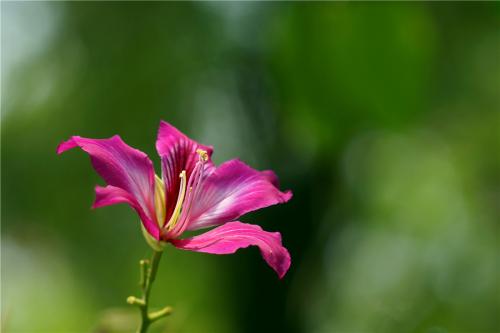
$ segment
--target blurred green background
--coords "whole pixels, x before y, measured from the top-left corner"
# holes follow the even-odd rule
[[[500,332],[499,240],[500,200],[500,11],[499,3],[231,3],[227,2],[167,3],[48,3],[2,2],[2,116],[2,197],[1,269],[2,287],[2,327],[4,332],[132,332],[138,315],[124,303],[127,296],[138,293],[138,261],[151,253],[141,234],[136,214],[123,204],[91,211],[94,184],[103,184],[82,152],[55,155],[56,144],[74,134],[96,138],[119,134],[129,144],[149,154],[159,173],[159,163],[154,146],[159,119],[164,119],[202,143],[214,145],[217,164],[236,156],[258,169],[274,169],[280,177],[282,188],[295,191],[291,202],[244,216],[244,221],[262,225],[265,230],[279,230],[293,258],[289,274],[281,282],[253,247],[226,257],[180,251],[169,246],[163,258],[153,292],[153,306],[173,305],[176,314],[153,326],[155,332],[218,333],[288,332],[293,333],[382,332]]]

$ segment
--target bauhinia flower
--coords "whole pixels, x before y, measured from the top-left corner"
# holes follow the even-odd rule
[[[216,167],[211,159],[212,147],[202,145],[192,140],[168,123],[161,121],[156,144],[156,148],[161,158],[161,177],[156,175],[151,161],[146,154],[129,146],[117,135],[107,139],[93,139],[74,136],[59,145],[57,149],[58,155],[72,148],[79,147],[89,154],[93,167],[108,185],[104,187],[95,186],[96,198],[92,207],[96,208],[121,203],[127,203],[138,213],[148,243],[159,252],[167,242],[183,250],[216,254],[231,254],[242,248],[254,245],[258,247],[264,259],[277,273],[281,279],[289,268],[291,260],[288,252],[282,244],[280,232],[266,232],[258,226],[237,221],[243,214],[269,206],[287,202],[292,196],[291,191],[281,192],[278,187],[278,179],[272,170],[257,171],[235,158]],[[181,238],[184,232],[208,228],[216,227],[197,236],[187,238]]]

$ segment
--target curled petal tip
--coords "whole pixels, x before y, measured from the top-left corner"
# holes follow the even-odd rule
[[[56,153],[59,155],[68,150],[76,147],[77,145],[72,136],[69,140],[65,141],[63,141],[57,146]]]
[[[275,268],[276,273],[277,273],[280,280],[282,280],[288,271],[291,265],[291,258],[288,252],[287,250],[286,253],[285,258],[281,266]]]
[[[282,193],[282,197],[283,203],[288,202],[293,196],[293,192],[290,190],[288,190]]]

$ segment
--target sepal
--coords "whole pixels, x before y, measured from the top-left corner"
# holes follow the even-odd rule
[[[141,229],[144,237],[147,243],[154,251],[161,252],[164,250],[166,243],[158,240],[153,237],[149,233],[145,228],[143,224],[141,224]]]

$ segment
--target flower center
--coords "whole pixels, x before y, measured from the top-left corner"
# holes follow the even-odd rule
[[[186,221],[185,215],[186,216],[192,203],[193,189],[198,188],[203,175],[203,166],[208,159],[208,154],[205,150],[197,149],[196,151],[199,156],[199,161],[193,170],[188,183],[187,175],[184,169],[180,174],[180,185],[176,204],[169,220],[165,225],[165,231],[172,231],[177,225],[179,220]],[[163,227],[162,223],[165,218],[165,209],[166,205],[165,200],[164,189],[162,193],[157,189],[158,197],[155,192],[155,204],[157,211],[158,222],[161,228]],[[164,187],[163,181],[158,178],[157,181],[157,187],[161,185],[162,190]],[[177,229],[182,229],[183,222]],[[162,206],[159,210],[158,206]],[[162,184],[158,185],[160,181]],[[182,214],[183,218],[180,218]]]

